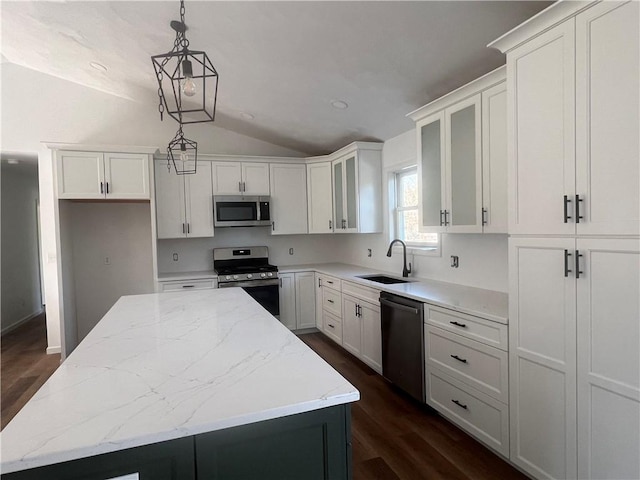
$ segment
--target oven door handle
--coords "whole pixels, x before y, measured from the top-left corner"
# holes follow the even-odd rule
[[[249,287],[272,286],[279,286],[279,278],[271,278],[273,279],[261,280],[254,280],[231,282],[224,282],[218,284],[218,288],[245,287]]]

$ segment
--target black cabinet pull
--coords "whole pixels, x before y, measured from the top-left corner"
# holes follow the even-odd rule
[[[485,208],[482,208],[481,211],[481,221],[483,226],[487,224],[486,215],[488,212],[489,211]]]
[[[103,194],[104,194],[104,186],[103,182],[100,182],[100,193]]]
[[[333,304],[335,302],[333,300],[329,299],[327,300],[329,304],[330,303]]]
[[[332,220],[329,220],[329,228],[331,231],[333,227],[332,226]]]
[[[443,218],[444,214],[444,210],[440,210],[440,226],[444,226],[444,222]]]
[[[109,182],[106,182],[106,192],[107,194],[111,193],[109,191]]]
[[[564,224],[568,223],[568,220],[572,218],[572,217],[568,215],[568,204],[572,202],[571,201],[567,195],[564,195],[563,211],[564,217]]]
[[[185,228],[185,223],[182,223],[182,232],[183,234],[186,233]]]
[[[333,285],[334,282],[332,281],[327,281],[327,283]]]
[[[355,310],[355,315],[357,318],[358,314],[358,305],[356,304],[354,304]]]
[[[346,229],[346,220],[344,219],[343,218],[341,222],[342,224],[342,229]]]
[[[330,324],[327,325],[331,328],[335,328],[334,325]]]
[[[576,223],[580,223],[580,219],[583,219],[583,216],[580,215],[580,204],[583,200],[579,198],[579,195],[575,195],[575,199],[576,205],[575,207]]]
[[[318,278],[318,286],[320,289],[322,285],[321,282],[321,278]]]
[[[461,362],[466,364],[467,363],[467,359],[460,358],[459,356],[455,355],[452,354],[451,357]]]
[[[187,234],[190,234],[190,223],[187,223]]]
[[[463,324],[456,321],[450,321],[449,323],[462,328],[467,328],[466,324]]]
[[[462,408],[466,410],[468,409],[468,406],[464,404],[463,404],[459,401],[454,399],[450,400],[455,404]]]
[[[572,270],[569,269],[569,258],[572,254],[566,249],[564,251],[564,277],[568,277]]]
[[[192,285],[183,285],[182,288],[193,288],[196,286]]]
[[[576,279],[580,278],[580,274],[583,274],[584,272],[580,270],[580,259],[583,255],[579,253],[579,250],[576,250],[575,255],[576,253],[575,261]]]

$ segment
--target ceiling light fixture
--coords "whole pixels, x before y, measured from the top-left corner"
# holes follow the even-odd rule
[[[348,104],[346,102],[339,100],[332,100],[331,103],[332,106],[337,109],[346,109],[348,108]]]
[[[179,130],[167,149],[167,159],[169,170],[172,162],[178,174],[196,174],[197,143],[185,138],[182,131],[182,125],[215,121],[215,110],[217,98],[218,74],[205,52],[190,50],[186,32],[184,0],[180,0],[180,21],[171,21],[170,25],[176,34],[173,48],[169,52],[151,57],[158,83],[159,109],[161,122],[165,111],[180,124]],[[175,154],[182,158],[188,150],[193,157],[193,168],[178,168],[187,162],[176,163]]]
[[[172,163],[177,175],[196,174],[197,158],[197,142],[189,139],[185,138],[182,129],[181,125],[174,138],[169,144],[167,148],[167,154],[168,162],[167,166],[169,171],[171,170]]]
[[[101,64],[97,62],[90,62],[89,65],[96,70],[106,73],[108,70],[108,68],[102,64]]]

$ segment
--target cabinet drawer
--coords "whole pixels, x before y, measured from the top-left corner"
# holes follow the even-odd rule
[[[429,305],[425,315],[425,321],[430,324],[497,348],[506,351],[508,350],[508,334],[507,325],[502,324],[481,318],[447,309]]]
[[[427,403],[452,422],[504,456],[508,458],[509,444],[508,406],[465,385],[435,368],[431,368],[427,374]]]
[[[427,368],[435,367],[482,392],[495,398],[504,403],[508,403],[508,356],[506,352],[463,337],[432,326],[428,325],[425,331],[425,341],[427,364]]]
[[[342,281],[342,293],[350,295],[360,299],[365,300],[377,305],[379,304],[380,291],[367,287],[356,284],[350,282]]]
[[[330,288],[339,292],[341,291],[341,280],[338,278],[323,274],[317,274],[320,282],[320,286],[324,288]]]
[[[339,318],[343,317],[342,316],[341,311],[341,293],[335,291],[328,288],[323,287],[323,309],[326,310],[334,315]]]
[[[341,319],[337,317],[326,311],[323,311],[323,322],[324,332],[327,336],[341,345],[342,343],[342,324]]]
[[[160,287],[162,292],[181,290],[208,289],[216,288],[216,279],[199,279],[201,280],[184,281],[160,282]]]

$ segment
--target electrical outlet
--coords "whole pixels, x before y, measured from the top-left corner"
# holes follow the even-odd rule
[[[293,248],[289,248],[289,255],[294,255],[294,250]]]
[[[452,255],[451,258],[451,267],[454,268],[458,268],[459,266],[459,257],[455,255]]]
[[[173,261],[177,262],[178,260],[178,253],[173,253],[173,257],[172,255]]]
[[[367,257],[372,257],[372,249],[368,248],[367,251]]]
[[[107,265],[111,265],[111,262],[110,257],[106,256],[105,258],[104,256],[104,264]]]

